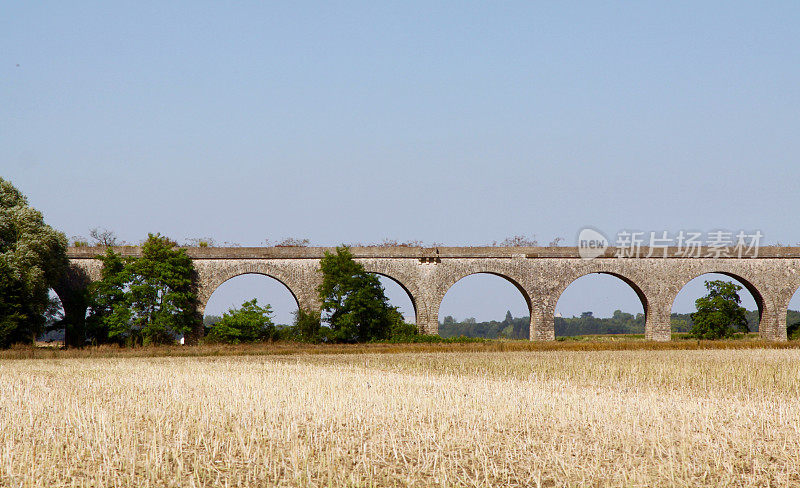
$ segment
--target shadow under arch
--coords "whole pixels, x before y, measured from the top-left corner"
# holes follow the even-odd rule
[[[51,288],[60,301],[63,314],[62,321],[65,327],[65,334],[64,341],[66,346],[84,346],[86,338],[85,332],[87,313],[89,306],[89,285],[96,279],[101,279],[100,268],[96,268],[96,273],[91,273],[89,269],[71,262],[65,273]]]
[[[418,318],[418,314],[417,301],[414,295],[404,283],[395,277],[390,275],[383,272],[367,271],[368,273],[384,277],[390,280],[400,286],[405,292],[409,298],[411,302],[414,313],[414,322],[416,323]]]
[[[759,318],[759,329],[763,317],[764,307],[764,301],[762,296],[758,289],[748,280],[740,275],[732,272],[715,270],[712,270],[703,272],[692,277],[683,284],[677,294],[673,298],[671,308],[674,307],[674,303],[681,291],[692,281],[705,275],[712,274],[719,274],[734,279],[742,285],[750,292],[757,306]]]
[[[299,310],[300,307],[300,303],[296,294],[281,278],[267,272],[253,271],[249,271],[230,275],[223,280],[216,284],[208,291],[208,295],[201,300],[201,306],[204,311],[214,293],[222,286],[226,283],[236,278],[249,275],[258,275],[273,279],[282,285],[289,291],[295,302]]]
[[[584,277],[595,274],[612,276],[620,280],[626,284],[635,292],[641,303],[646,322],[649,311],[649,303],[647,297],[640,287],[630,278],[617,272],[603,271],[590,271],[576,276],[565,286],[559,291],[556,301],[552,305],[554,313],[556,304],[566,290],[575,282]]]
[[[439,308],[441,307],[441,303],[452,288],[458,283],[471,276],[483,274],[496,276],[502,278],[513,285],[521,294],[525,302],[528,309],[529,315],[533,313],[531,297],[521,284],[511,277],[499,272],[489,271],[476,271],[463,275],[449,285],[445,291],[441,296],[442,297],[439,304]]]

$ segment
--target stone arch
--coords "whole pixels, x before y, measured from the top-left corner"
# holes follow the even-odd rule
[[[308,266],[298,266],[298,263],[284,262],[276,264],[261,260],[240,260],[231,263],[217,262],[200,262],[195,265],[198,275],[198,312],[202,315],[211,296],[222,284],[235,277],[249,274],[262,275],[275,279],[287,288],[295,300],[299,308],[306,309],[318,309],[318,301],[315,293],[316,289],[313,269],[304,269]]]
[[[204,311],[212,295],[224,284],[231,280],[241,276],[254,275],[264,276],[275,280],[283,285],[287,289],[294,299],[299,309],[300,306],[300,302],[294,291],[283,281],[277,277],[267,273],[261,272],[248,272],[244,273],[240,273],[229,277],[215,286],[203,300],[199,307]]]
[[[417,299],[415,298],[415,294],[400,280],[394,277],[387,273],[383,272],[370,271],[368,270],[369,273],[385,277],[397,284],[405,291],[411,302],[412,306],[415,316],[415,322],[417,321],[418,315]]]
[[[204,311],[207,304],[214,292],[225,283],[240,276],[251,275],[259,275],[274,279],[283,285],[291,294],[298,306],[299,309],[300,305],[300,301],[297,296],[297,295],[287,283],[279,277],[267,272],[258,272],[255,271],[251,272],[243,272],[230,275],[226,277],[217,283],[216,282],[212,284],[207,288],[207,292],[203,294],[202,298],[198,294],[199,310]]]
[[[415,323],[421,332],[430,333],[436,333],[438,324],[431,320],[431,311],[434,307],[420,279],[420,269],[417,260],[383,260],[371,258],[357,258],[356,261],[364,267],[365,271],[388,278],[399,285],[406,293],[411,301],[415,316]]]
[[[520,293],[528,308],[531,323],[533,323],[535,312],[532,301],[531,295],[523,284],[523,280],[519,277],[501,270],[485,269],[478,269],[451,275],[450,279],[439,283],[438,292],[432,303],[435,307],[431,314],[431,318],[436,321],[436,325],[438,329],[439,311],[442,303],[446,295],[454,285],[471,276],[482,274],[497,276],[512,284]],[[531,332],[530,339],[535,338]]]
[[[676,283],[677,287],[677,291],[672,295],[669,303],[670,311],[674,305],[674,302],[681,290],[690,282],[705,275],[712,274],[720,274],[726,276],[735,280],[744,286],[750,293],[754,300],[758,309],[759,315],[759,332],[762,338],[772,339],[774,331],[774,312],[765,300],[763,295],[753,279],[745,278],[744,274],[734,270],[720,269],[717,267],[710,267],[684,276]]]
[[[564,291],[574,282],[585,276],[596,274],[612,276],[618,279],[630,287],[640,300],[645,318],[645,337],[654,340],[669,340],[669,332],[667,328],[666,338],[663,331],[659,331],[651,316],[651,311],[653,299],[651,299],[652,292],[646,291],[639,283],[648,283],[645,279],[626,270],[612,269],[602,266],[593,266],[587,268],[577,269],[563,277],[556,286],[547,294],[540,319],[538,323],[532,323],[531,337],[535,336],[541,340],[555,340],[555,334],[555,308]]]
[[[562,281],[559,288],[554,294],[555,299],[551,301],[552,310],[548,306],[548,313],[555,314],[555,306],[560,298],[569,286],[581,278],[589,275],[596,274],[607,275],[612,276],[620,280],[629,286],[634,291],[641,302],[646,319],[648,314],[649,306],[649,301],[647,296],[640,286],[631,278],[624,274],[617,271],[601,270],[594,270],[580,273],[570,277],[571,279]]]
[[[531,320],[531,339],[550,341],[555,340],[554,316],[556,304],[563,293],[573,282],[586,275],[597,274],[611,275],[620,280],[632,289],[641,303],[645,317],[645,334],[648,339],[663,341],[669,340],[669,321],[654,312],[654,306],[663,301],[658,294],[658,288],[653,285],[653,276],[645,273],[624,259],[596,259],[592,260],[548,260],[535,264],[534,270],[540,278],[533,288],[539,309],[534,308],[535,319]]]

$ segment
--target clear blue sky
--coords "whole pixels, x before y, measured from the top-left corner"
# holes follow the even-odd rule
[[[544,243],[559,235],[572,245],[580,228],[590,225],[612,235],[621,229],[666,230],[761,229],[768,242],[800,242],[796,204],[800,174],[800,3],[796,2],[452,2],[82,2],[6,2],[0,16],[0,174],[21,188],[51,224],[73,237],[97,226],[113,229],[123,239],[136,242],[154,230],[181,239],[203,236],[250,246],[288,236],[306,237],[321,245],[392,238],[459,245],[488,243],[514,234],[534,234]],[[587,287],[559,306],[564,314],[637,306],[628,289],[606,296]],[[476,317],[508,294],[476,282],[447,314]],[[473,313],[464,308],[485,296],[490,301]]]

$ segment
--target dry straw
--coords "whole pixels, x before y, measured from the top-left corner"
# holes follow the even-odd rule
[[[71,358],[0,361],[0,486],[369,486],[798,486],[800,475],[800,350],[751,350],[565,351],[357,354],[279,356]]]

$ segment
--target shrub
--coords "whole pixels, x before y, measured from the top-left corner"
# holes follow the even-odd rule
[[[263,307],[257,306],[257,298],[244,303],[240,308],[233,308],[224,314],[221,320],[213,325],[207,337],[207,341],[233,344],[269,340],[274,340],[278,338],[279,332],[271,320],[272,311],[268,304]]]
[[[789,340],[796,340],[800,339],[800,322],[796,322],[788,327],[787,330],[787,336]]]
[[[321,327],[321,316],[319,312],[313,311],[306,311],[301,308],[295,314],[294,326],[289,331],[293,339],[303,342],[310,342],[315,343],[320,342],[324,339]]]
[[[410,324],[400,320],[399,320],[391,325],[389,340],[393,342],[413,342],[420,335],[415,324]]]

